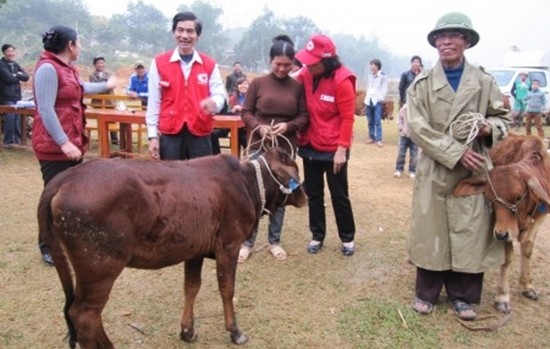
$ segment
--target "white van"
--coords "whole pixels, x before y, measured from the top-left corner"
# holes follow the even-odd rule
[[[550,51],[512,51],[505,54],[503,58],[503,67],[495,69],[488,69],[488,71],[494,78],[503,94],[510,97],[510,103],[512,108],[514,102],[511,93],[512,88],[515,82],[519,78],[519,73],[524,71],[528,72],[530,81],[539,80],[541,90],[546,94],[546,111],[550,111]]]
[[[546,109],[550,110],[550,71],[546,69],[523,67],[505,67],[507,68],[489,69],[488,71],[494,78],[503,94],[510,97],[510,104],[513,108],[513,98],[511,95],[511,91],[515,82],[518,79],[520,72],[527,71],[531,81],[536,80],[540,81],[540,89],[546,94]]]

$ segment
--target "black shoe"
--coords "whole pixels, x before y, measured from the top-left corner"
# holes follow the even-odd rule
[[[54,265],[54,261],[50,253],[45,253],[43,254],[42,255],[42,260],[45,264],[49,266],[53,266]]]
[[[355,251],[355,247],[349,247],[343,246],[341,250],[341,251],[344,256],[351,256],[353,255]]]
[[[307,252],[311,254],[317,254],[322,248],[323,243],[318,243],[320,244],[309,244],[306,249]]]

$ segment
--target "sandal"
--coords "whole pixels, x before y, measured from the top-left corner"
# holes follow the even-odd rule
[[[244,245],[240,248],[238,258],[238,263],[242,263],[246,261],[249,257],[251,253],[251,248],[245,245]]]
[[[426,301],[423,300],[417,297],[416,297],[413,302],[412,307],[417,313],[424,315],[430,314],[433,311],[434,307],[433,303]]]
[[[453,301],[452,302],[453,308],[457,316],[462,320],[468,321],[472,321],[475,320],[476,316],[475,310],[471,304],[463,301],[461,300],[455,300]]]
[[[270,245],[269,245],[268,249],[272,256],[278,261],[282,261],[286,260],[287,256],[287,254],[281,246],[277,244],[272,244]]]

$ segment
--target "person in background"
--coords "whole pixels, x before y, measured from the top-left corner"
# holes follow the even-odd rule
[[[410,59],[411,66],[409,70],[402,73],[400,78],[398,90],[399,90],[399,105],[401,109],[406,103],[406,91],[415,78],[420,72],[422,68],[422,60],[420,56],[415,55]]]
[[[411,139],[408,131],[408,127],[406,119],[407,111],[406,104],[401,107],[397,119],[397,124],[399,135],[399,148],[394,175],[395,179],[400,177],[404,170],[406,159],[407,149],[409,152],[409,179],[415,179],[416,175],[416,168],[418,153],[418,147]]]
[[[236,91],[236,83],[238,79],[242,78],[246,78],[246,74],[245,74],[242,69],[242,65],[239,61],[235,61],[233,65],[233,72],[227,76],[226,81],[226,89],[227,93],[229,96],[235,93]]]
[[[84,93],[100,93],[108,91],[116,86],[116,78],[112,75],[108,81],[83,83],[74,64],[82,51],[80,41],[75,30],[65,26],[54,26],[42,36],[44,51],[37,62],[34,77],[34,92],[36,108],[32,133],[32,144],[35,155],[39,162],[43,180],[45,185],[58,174],[81,163],[88,146],[88,139],[85,132],[85,121],[83,97]],[[53,265],[53,260],[50,253],[41,236],[43,232],[39,232],[39,246],[43,261],[49,265]]]
[[[409,239],[409,254],[411,263],[416,266],[415,298],[411,304],[414,310],[422,314],[431,313],[443,287],[456,314],[463,320],[472,320],[477,317],[473,305],[481,301],[484,270],[504,264],[504,242],[491,238],[491,209],[482,194],[455,198],[452,193],[459,180],[471,177],[474,172],[487,170],[489,149],[506,136],[511,118],[503,105],[501,93],[492,76],[481,68],[470,64],[464,56],[464,51],[478,44],[479,35],[473,28],[470,18],[463,13],[451,12],[442,16],[427,37],[429,44],[438,50],[439,60],[433,68],[421,72],[407,91],[408,128],[411,139],[422,149],[418,161],[412,204],[411,232]],[[456,139],[450,134],[449,127],[453,121],[470,113],[479,113],[485,120],[471,144],[465,144],[464,140]]]
[[[93,63],[95,70],[92,74],[89,75],[89,82],[101,82],[108,81],[112,74],[112,73],[106,70],[105,61],[104,57],[100,56],[93,58]],[[118,144],[118,137],[117,132],[113,131],[110,134],[111,143]],[[97,99],[91,99],[92,106],[101,106],[102,101]],[[113,105],[112,101],[106,101],[106,105],[111,106]],[[113,94],[115,90],[111,89],[108,92],[108,94]]]
[[[313,35],[304,48],[297,53],[296,58],[305,65],[296,79],[304,84],[308,111],[310,116],[310,127],[300,133],[298,154],[303,160],[305,190],[308,197],[309,219],[309,227],[312,237],[306,249],[309,254],[317,254],[323,246],[327,228],[326,223],[324,195],[324,179],[325,175],[330,193],[339,237],[342,243],[341,253],[346,257],[354,254],[355,223],[348,188],[348,164],[352,140],[355,109],[355,88],[356,78],[352,72],[342,64],[336,53],[336,47],[327,35]]]
[[[236,85],[236,92],[229,97],[229,109],[230,113],[235,114],[242,114],[245,100],[248,89],[250,83],[246,77],[242,77],[237,80]],[[246,128],[240,128],[238,136],[239,138],[239,145],[244,148],[246,148],[247,142]]]
[[[16,55],[16,50],[14,46],[10,44],[6,44],[2,45],[3,56],[0,60],[0,104],[7,105],[15,105],[17,101],[21,100],[22,96],[20,81],[29,81],[29,76],[14,59]],[[9,147],[14,144],[19,144],[21,141],[21,129],[19,115],[10,113],[3,116],[3,145]]]
[[[268,143],[273,138],[283,136],[287,138],[289,142],[279,139],[278,144],[292,156],[296,154],[298,132],[305,129],[309,122],[303,86],[289,75],[295,55],[295,49],[292,40],[286,35],[280,35],[273,38],[269,53],[271,72],[267,75],[255,78],[250,84],[243,108],[242,118],[251,137],[249,146],[251,159],[258,158],[263,153],[262,140]],[[287,257],[287,252],[280,246],[281,235],[285,211],[283,207],[269,215],[268,239],[269,245],[268,250],[277,261],[284,261]],[[239,253],[239,262],[244,262],[248,257],[254,245],[258,231],[258,224],[243,244]]]
[[[512,112],[513,122],[512,126],[517,130],[519,130],[523,124],[523,119],[526,109],[526,103],[525,98],[530,90],[531,88],[531,82],[528,75],[528,71],[521,71],[512,88],[511,94],[514,98],[514,103]]]
[[[89,81],[92,82],[99,82],[108,81],[108,80],[112,75],[113,74],[106,69],[105,61],[104,57],[98,56],[100,57],[94,57],[93,60],[93,64],[95,69],[93,73],[89,75]],[[109,91],[110,93],[113,91]]]
[[[538,136],[542,138],[545,141],[547,141],[544,135],[544,130],[542,124],[542,120],[543,114],[546,104],[546,97],[544,92],[540,90],[540,82],[537,80],[533,80],[531,84],[531,89],[525,98],[526,106],[526,125],[525,127],[527,135],[531,135],[531,124],[534,123],[537,131]]]
[[[148,105],[148,74],[144,65],[141,61],[134,64],[134,68],[135,74],[131,75],[129,83],[127,90],[130,97],[136,98],[140,98],[142,106],[145,107]]]
[[[180,12],[173,17],[172,32],[177,46],[175,50],[166,52],[159,55],[152,60],[149,75],[149,102],[146,114],[149,142],[149,152],[154,159],[173,160],[182,160],[212,155],[211,134],[213,126],[213,115],[221,111],[226,101],[226,93],[218,66],[214,59],[196,50],[195,46],[199,39],[202,32],[202,24],[193,12]]]
[[[370,61],[369,68],[371,73],[367,77],[367,90],[364,102],[366,108],[366,112],[368,124],[369,139],[366,144],[372,144],[376,143],[377,146],[382,147],[382,124],[381,124],[383,109],[383,103],[386,97],[388,90],[388,78],[386,74],[381,71],[382,62],[378,59],[373,59]]]

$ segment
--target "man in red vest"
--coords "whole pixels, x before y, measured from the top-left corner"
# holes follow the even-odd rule
[[[180,12],[174,16],[172,30],[177,46],[175,50],[160,54],[153,59],[150,67],[148,87],[149,95],[148,108],[146,114],[150,154],[154,159],[173,160],[182,160],[200,157],[212,154],[212,150],[210,134],[213,127],[213,114],[219,112],[223,107],[225,99],[225,89],[218,66],[214,59],[195,50],[195,45],[198,41],[202,31],[202,24],[192,12]]]

